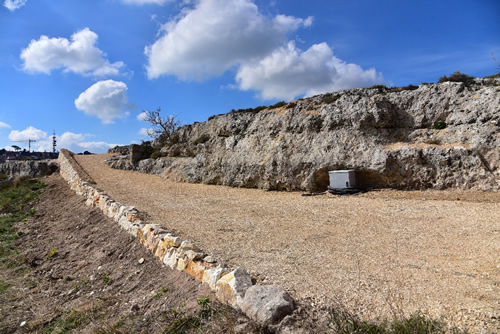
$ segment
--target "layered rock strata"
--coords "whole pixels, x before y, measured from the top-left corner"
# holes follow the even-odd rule
[[[472,82],[448,82],[391,89],[384,87],[345,90],[298,100],[272,108],[237,111],[211,117],[208,121],[181,127],[161,150],[164,158],[133,161],[128,157],[116,156],[107,162],[114,168],[131,169],[157,174],[177,181],[206,183],[242,187],[255,187],[270,190],[295,190],[324,191],[328,183],[328,171],[339,169],[355,169],[360,187],[388,187],[400,189],[452,188],[496,191],[500,190],[500,79],[476,79]]]
[[[9,177],[18,176],[25,177],[37,177],[50,175],[58,170],[58,164],[53,161],[8,161],[0,164],[0,173],[7,175]]]

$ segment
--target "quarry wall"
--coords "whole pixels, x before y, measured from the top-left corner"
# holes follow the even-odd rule
[[[181,127],[159,153],[165,157],[158,159],[132,160],[124,154],[113,157],[107,162],[112,168],[132,169],[147,173],[153,173],[177,181],[213,184],[274,190],[294,190],[325,191],[328,184],[328,170],[355,169],[359,185],[366,188],[387,187],[401,189],[443,189],[450,188],[500,191],[500,79],[476,79],[470,82],[447,82],[391,89],[383,86],[371,88],[345,90],[298,100],[272,107],[241,110],[212,117],[207,121]]]

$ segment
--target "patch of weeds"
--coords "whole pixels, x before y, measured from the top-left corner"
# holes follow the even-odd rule
[[[419,334],[442,333],[447,333],[449,329],[446,323],[442,320],[432,319],[422,314],[418,313],[414,314],[409,317],[397,317],[390,321],[386,320],[378,323],[362,320],[356,315],[340,307],[333,307],[329,309],[330,322],[330,326],[336,333],[343,334],[357,333],[362,334]],[[458,333],[466,333],[466,331],[460,331],[454,327],[451,332]]]
[[[57,253],[56,249],[52,248],[52,250],[51,248],[46,256],[46,260],[48,260],[58,255],[58,251]]]
[[[93,308],[91,309],[82,311],[78,311],[74,309],[69,310],[68,312],[55,318],[43,326],[41,333],[43,334],[48,333],[68,333],[74,330],[79,328],[83,328],[91,322],[95,315],[99,310],[99,308]]]
[[[281,102],[278,102],[275,104],[268,107],[268,109],[274,109],[282,107],[288,104],[284,101],[279,101]]]
[[[213,315],[214,310],[212,308],[210,304],[210,300],[209,298],[205,296],[197,299],[197,302],[202,308],[199,313],[199,316],[204,319],[206,319]]]
[[[340,96],[332,94],[327,94],[322,97],[322,103],[325,104],[330,104],[335,102]]]
[[[163,156],[164,156],[161,151],[153,151],[155,152],[151,153],[150,157],[153,159],[157,159]]]
[[[203,307],[206,306],[210,303],[210,299],[208,297],[204,296],[205,297],[201,297],[197,299],[198,306],[199,305]]]
[[[442,130],[440,129],[445,129],[447,126],[446,122],[442,121],[435,121],[433,125],[433,129]]]
[[[5,263],[5,257],[18,253],[13,245],[13,241],[19,238],[20,235],[15,231],[14,226],[16,223],[24,221],[29,217],[35,215],[34,204],[39,201],[39,197],[43,189],[46,185],[38,180],[32,181],[28,178],[17,178],[14,180],[3,184],[0,190],[0,221],[0,262]]]
[[[296,107],[297,103],[295,102],[290,102],[286,107],[287,109],[291,109]]]
[[[110,273],[107,273],[102,275],[102,280],[105,284],[109,284],[111,280]]]
[[[257,106],[259,107],[251,108],[246,108],[236,109],[238,110],[233,109],[229,112],[233,113],[240,113],[244,112],[257,113],[268,108],[267,106]],[[209,119],[210,121],[210,118]]]
[[[196,145],[205,143],[210,140],[210,135],[206,134],[202,134],[201,136],[196,139],[193,143],[193,145]]]
[[[461,71],[457,71],[447,77],[446,75],[442,76],[438,81],[438,83],[449,82],[462,82],[466,84],[469,84],[473,82],[474,78],[474,77],[468,75],[460,72]]]
[[[9,288],[9,284],[2,280],[0,280],[0,294],[2,294]]]
[[[389,92],[399,92],[408,90],[410,91],[415,90],[419,88],[420,87],[415,85],[409,84],[411,85],[400,87],[393,87],[389,88]]]
[[[492,75],[486,76],[483,78],[490,79],[500,78],[500,73],[497,73]]]
[[[169,325],[164,332],[166,334],[175,334],[188,333],[190,330],[201,327],[201,322],[200,318],[194,315],[190,315],[185,313],[180,313],[175,310],[172,310],[171,315],[173,317]]]
[[[169,288],[162,287],[157,293],[152,296],[153,298],[157,299],[161,298],[164,294],[170,290]]]

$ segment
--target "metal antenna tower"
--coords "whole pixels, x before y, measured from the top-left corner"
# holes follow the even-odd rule
[[[57,143],[55,131],[54,129],[52,139],[53,149],[53,153],[56,153],[56,143]]]

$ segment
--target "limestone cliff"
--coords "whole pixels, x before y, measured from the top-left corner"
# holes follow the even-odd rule
[[[358,182],[363,187],[388,187],[404,189],[446,188],[475,189],[499,191],[500,187],[500,79],[475,79],[472,83],[448,82],[392,89],[383,86],[369,89],[350,89],[298,100],[273,108],[238,111],[211,117],[208,121],[180,127],[168,145],[162,148],[163,158],[142,160],[134,164],[115,156],[108,162],[112,167],[133,169],[157,174],[180,181],[269,189],[321,191],[326,190],[329,170],[350,168],[356,170]]]
[[[58,166],[56,162],[51,160],[34,161],[30,160],[31,161],[11,161],[0,163],[0,173],[4,174],[8,177],[20,176],[23,177],[38,177],[43,176],[50,175],[54,173],[58,170]]]

